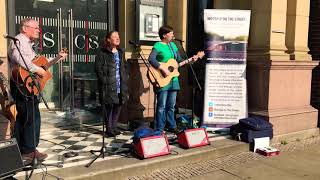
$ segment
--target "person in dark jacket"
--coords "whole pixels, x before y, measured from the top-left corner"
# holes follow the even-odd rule
[[[119,117],[122,105],[128,100],[128,91],[127,84],[128,74],[126,68],[126,62],[124,59],[124,50],[119,47],[120,43],[120,39],[118,31],[110,31],[106,36],[103,42],[99,52],[96,58],[95,65],[95,70],[98,78],[99,96],[100,101],[102,108],[105,108],[104,119],[107,126],[106,131],[106,135],[109,137],[114,137],[120,134],[120,132],[117,128],[117,124]]]

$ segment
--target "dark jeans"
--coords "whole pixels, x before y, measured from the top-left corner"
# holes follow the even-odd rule
[[[176,101],[177,91],[173,90],[168,90],[164,91],[161,91],[157,93],[157,99],[156,116],[155,129],[158,131],[163,131],[166,124],[166,122],[167,120],[169,124],[169,128],[174,129],[176,128],[176,123],[174,115]]]
[[[113,105],[105,105],[105,107],[106,111],[104,121],[105,119],[106,127],[106,131],[110,133],[114,133],[112,132],[117,128],[117,124],[121,110],[121,105],[115,104],[111,104]]]
[[[39,108],[39,102],[38,98],[34,95],[34,104],[31,97],[27,97],[22,94],[17,88],[13,82],[10,83],[12,93],[14,98],[16,102],[16,107],[17,113],[14,131],[14,136],[16,139],[22,154],[26,154],[35,151],[39,143],[41,120]]]

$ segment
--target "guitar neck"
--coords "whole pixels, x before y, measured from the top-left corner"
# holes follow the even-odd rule
[[[59,61],[62,56],[59,55],[56,57],[48,63],[45,67],[45,69],[49,69],[52,65]]]
[[[189,63],[192,61],[192,57],[179,63],[179,67],[180,67]]]

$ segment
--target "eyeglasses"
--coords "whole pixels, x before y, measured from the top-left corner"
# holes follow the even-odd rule
[[[38,30],[41,28],[37,27],[34,27],[25,25],[23,26],[27,27]]]

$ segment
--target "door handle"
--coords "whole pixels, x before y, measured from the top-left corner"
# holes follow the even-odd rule
[[[63,85],[63,69],[62,65],[63,63],[64,62],[60,61],[58,63],[58,69],[59,91],[60,96],[59,101],[59,105],[61,109],[62,111],[63,109],[63,102],[64,98]],[[62,13],[61,15],[62,11],[60,7],[58,10],[57,8],[57,31],[58,43],[57,41],[58,47],[58,53],[62,47]]]
[[[73,37],[74,24],[73,17],[73,11],[74,10],[70,9],[68,11],[68,18],[69,40],[68,45],[69,43],[69,53],[70,58],[69,63],[70,69],[69,74],[70,72],[70,107],[72,111],[74,108],[74,51],[73,46],[74,48]]]

